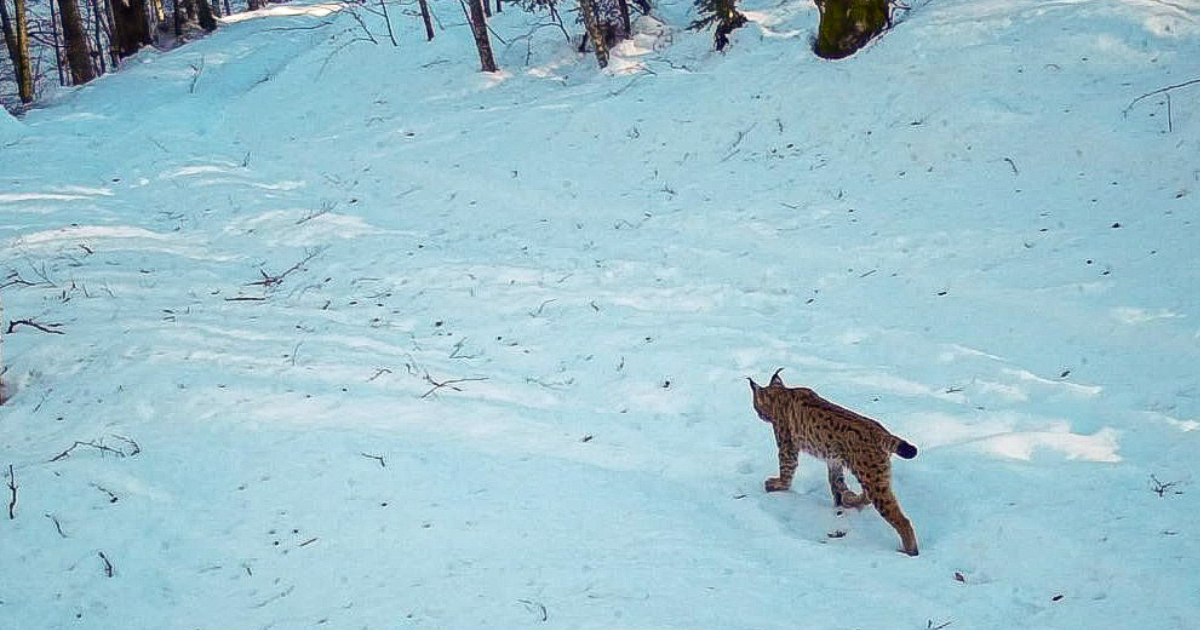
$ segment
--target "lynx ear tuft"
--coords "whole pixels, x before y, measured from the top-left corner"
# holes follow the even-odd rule
[[[770,383],[771,386],[783,386],[784,384],[782,380],[779,375],[784,368],[781,367],[775,371],[771,378]]]

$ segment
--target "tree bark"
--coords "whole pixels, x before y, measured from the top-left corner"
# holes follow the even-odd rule
[[[58,13],[55,4],[52,0],[49,4],[51,15],[51,28],[52,40],[55,57],[55,63],[60,85],[64,86],[68,85],[64,69],[65,63],[62,47],[59,40],[59,22]]]
[[[217,25],[213,12],[208,0],[195,0],[197,12],[198,22],[204,30],[210,32],[216,29]]]
[[[578,0],[579,8],[584,21],[587,33],[593,44],[598,65],[602,69],[607,67],[609,59],[609,53],[603,31],[600,26],[599,19],[596,8],[595,0]]]
[[[151,40],[146,0],[109,0],[113,15],[113,47],[118,58],[125,58],[138,52],[142,46],[150,44]]]
[[[0,21],[16,77],[19,98],[24,103],[31,103],[34,99],[34,81],[29,53],[28,32],[26,17],[25,0],[14,0],[13,11],[16,15],[10,17],[5,0],[0,0]]]
[[[92,14],[91,18],[95,28],[94,35],[94,42],[96,58],[99,64],[99,74],[103,74],[107,72],[105,58],[103,53],[102,34],[104,27],[103,18],[100,11],[99,0],[90,0],[91,10]]]
[[[839,59],[849,56],[863,47],[873,38],[885,30],[889,21],[888,0],[815,0],[820,12],[820,20],[815,50],[816,54],[826,59]]]
[[[67,58],[72,77],[73,84],[78,85],[91,81],[94,77],[94,72],[91,62],[87,36],[76,0],[58,0]]]
[[[434,32],[429,8],[427,0],[419,0],[419,5],[427,37],[427,41],[432,41],[434,38]]]
[[[483,0],[469,0],[469,16],[474,37],[480,57],[482,72],[498,72],[494,58],[487,29],[486,21],[482,4]]]

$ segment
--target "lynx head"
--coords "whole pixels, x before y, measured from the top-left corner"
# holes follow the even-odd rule
[[[786,388],[779,375],[783,368],[779,368],[772,376],[767,387],[759,386],[753,379],[749,379],[752,392],[754,409],[762,420],[769,423],[774,423],[769,411],[774,407],[773,402],[777,395]]]

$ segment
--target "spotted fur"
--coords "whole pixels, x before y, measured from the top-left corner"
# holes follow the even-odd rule
[[[917,448],[891,433],[876,421],[834,404],[807,388],[785,386],[777,370],[766,387],[759,386],[751,379],[754,409],[762,420],[773,425],[778,450],[779,476],[765,480],[766,492],[784,491],[790,489],[800,451],[826,461],[831,492],[836,506],[860,509],[870,503],[899,534],[904,552],[916,557],[918,549],[915,533],[891,489],[890,458],[893,453],[908,460],[916,456]],[[843,467],[848,467],[861,484],[863,492],[859,494],[851,491],[844,480]]]

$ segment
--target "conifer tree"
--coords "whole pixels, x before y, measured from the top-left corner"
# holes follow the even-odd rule
[[[723,51],[729,42],[729,36],[733,30],[745,25],[748,20],[736,7],[736,0],[695,0],[695,5],[699,14],[698,18],[689,25],[690,30],[701,30],[715,23],[714,41],[716,50]]]

